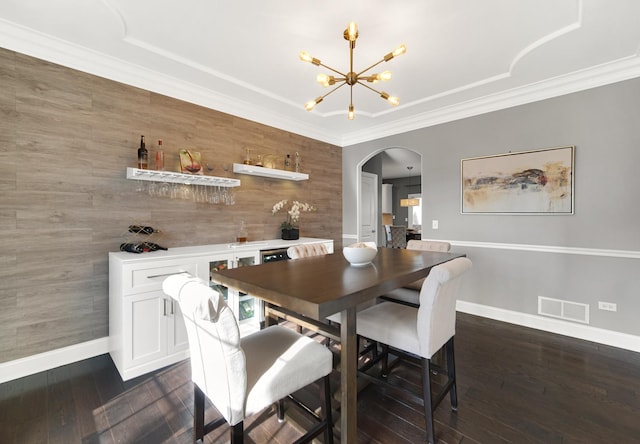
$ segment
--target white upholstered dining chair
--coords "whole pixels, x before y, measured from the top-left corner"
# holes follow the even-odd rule
[[[426,278],[422,278],[403,287],[394,290],[382,296],[381,299],[396,302],[407,304],[411,306],[418,307],[420,298],[419,293]],[[450,251],[451,245],[449,242],[430,240],[409,240],[405,249],[412,250],[427,251],[446,252]]]
[[[413,239],[408,241],[406,249],[428,251],[450,252],[451,245],[449,242],[432,240],[419,240]]]
[[[297,259],[309,257],[320,256],[328,254],[328,251],[325,245],[321,243],[316,243],[314,244],[304,244],[292,246],[287,249],[287,254],[290,259]],[[303,333],[303,328],[301,325],[297,325],[297,329],[298,333]]]
[[[444,263],[433,268],[423,284],[420,294],[420,304],[418,308],[391,302],[383,302],[357,313],[357,335],[382,345],[382,352],[374,354],[373,358],[359,369],[359,375],[371,381],[384,384],[397,389],[397,384],[389,384],[389,379],[393,376],[388,364],[389,353],[402,358],[419,359],[422,370],[422,396],[426,421],[426,432],[429,443],[435,443],[433,411],[449,392],[452,410],[457,410],[456,376],[454,354],[454,341],[456,318],[456,303],[461,277],[472,265],[469,259],[462,257]],[[432,355],[444,348],[446,368],[441,374],[446,374],[447,380],[438,394],[432,396]],[[373,375],[370,370],[376,370],[380,363],[378,375]],[[393,363],[399,363],[400,358]]]
[[[245,418],[259,412],[276,402],[278,419],[284,419],[284,413],[282,399],[317,380],[321,380],[320,397],[324,418],[317,417],[319,424],[307,432],[299,442],[308,442],[324,432],[326,442],[333,443],[330,387],[329,376],[332,370],[332,353],[319,343],[292,330],[281,326],[271,326],[241,339],[236,318],[220,293],[201,280],[185,274],[169,276],[163,283],[164,292],[179,302],[185,323],[188,337],[194,393],[194,419],[193,442],[203,440],[204,435],[226,422],[231,426],[231,443],[236,444],[243,442],[243,422]],[[205,395],[220,413],[222,418],[204,425]]]
[[[311,244],[304,244],[292,246],[287,249],[287,254],[290,259],[295,259],[314,256],[325,255],[329,253],[325,245],[321,243],[313,243]]]

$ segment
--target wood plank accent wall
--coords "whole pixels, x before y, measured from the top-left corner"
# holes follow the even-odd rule
[[[241,219],[246,222],[250,241],[279,237],[279,225],[285,214],[271,215],[271,208],[279,199],[297,199],[317,206],[317,213],[302,213],[301,235],[333,239],[337,247],[341,245],[342,197],[341,148],[332,145],[84,73],[0,48],[0,321],[0,363],[108,336],[108,251],[117,251],[130,223],[150,224],[163,232],[156,242],[167,247],[232,242]],[[152,166],[157,138],[163,138],[167,169],[175,169],[180,147],[201,151],[204,162],[215,169],[209,174],[241,179],[242,185],[236,189],[236,205],[228,206],[150,196],[136,190],[138,182],[124,179],[126,167],[135,166],[140,134],[145,134]],[[224,166],[242,162],[246,148],[283,159],[286,153],[300,152],[303,172],[310,173],[309,181],[295,182],[239,175],[224,170]]]

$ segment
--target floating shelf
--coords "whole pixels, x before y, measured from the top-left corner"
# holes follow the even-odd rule
[[[233,163],[233,169],[234,173],[244,174],[278,179],[298,181],[307,180],[309,179],[309,175],[305,173],[301,173],[276,169],[268,168],[252,165]]]
[[[222,187],[239,187],[241,183],[239,179],[228,178],[212,176],[187,174],[167,171],[147,170],[128,167],[126,173],[126,178],[129,179],[158,182],[173,183],[177,183],[191,185],[215,186]]]

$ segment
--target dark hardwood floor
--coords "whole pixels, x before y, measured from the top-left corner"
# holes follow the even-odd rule
[[[436,411],[436,439],[444,443],[640,443],[640,354],[458,313],[456,344],[459,410],[451,412],[447,397]],[[123,383],[108,355],[103,355],[0,385],[0,443],[181,443],[190,441],[192,418],[192,392],[187,361]],[[361,391],[358,398],[359,443],[415,443],[424,441],[424,420],[420,405],[401,393],[370,385]],[[279,424],[272,409],[245,421],[248,443],[287,443],[299,436],[300,427],[308,427],[307,420],[290,406],[287,421]],[[411,366],[397,368],[407,384],[419,384],[419,371]],[[208,443],[228,443],[228,429],[224,427],[206,437]],[[207,408],[208,418],[219,415],[213,408]],[[305,391],[304,397],[315,397],[316,391]]]

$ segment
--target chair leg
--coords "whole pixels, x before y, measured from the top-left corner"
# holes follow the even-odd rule
[[[422,358],[422,371],[423,393],[426,428],[428,442],[431,444],[435,444],[433,416],[433,407],[431,389],[431,372],[430,359]]]
[[[243,444],[244,435],[243,428],[243,421],[242,421],[231,427],[231,444]]]
[[[320,397],[322,408],[324,411],[324,420],[326,424],[325,432],[324,432],[326,444],[333,444],[333,427],[332,410],[331,399],[330,378],[330,374],[325,376],[322,380],[320,392]]]
[[[281,399],[277,401],[276,405],[277,417],[279,422],[283,422],[284,420],[284,401],[285,400]]]
[[[447,363],[447,368],[448,378],[451,382],[450,393],[449,392],[451,405],[452,410],[457,411],[458,403],[457,396],[456,373],[455,368],[454,345],[454,338],[452,337],[445,346],[446,351]]]
[[[388,345],[386,344],[382,344],[381,346],[382,350],[382,354],[383,354],[381,362],[381,377],[383,378],[387,378],[388,374]]]
[[[195,443],[199,440],[203,440],[204,434],[204,430],[205,396],[201,389],[196,385],[198,384],[193,383],[194,391],[194,409],[193,438],[193,442]]]

